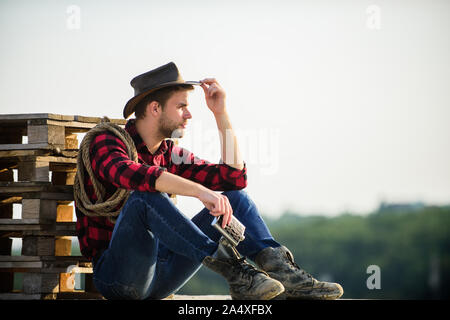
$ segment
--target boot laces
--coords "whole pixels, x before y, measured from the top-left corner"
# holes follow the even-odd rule
[[[247,262],[245,257],[242,257],[238,259],[233,259],[230,261],[232,265],[242,272],[244,276],[252,277],[258,273],[263,273],[263,272],[258,270],[252,265]]]
[[[297,263],[294,262],[292,255],[287,252],[286,251],[286,255],[289,262],[291,266],[300,271],[302,276],[304,276],[308,278],[313,282],[313,276],[301,268],[300,267]]]

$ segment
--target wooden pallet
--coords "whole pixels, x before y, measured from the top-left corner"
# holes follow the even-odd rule
[[[101,118],[47,114],[9,114],[0,116],[0,299],[86,299],[101,298],[92,283],[92,263],[80,256],[71,256],[72,237],[76,235],[73,202],[73,186],[76,170],[76,159],[78,151],[78,141],[77,134],[86,132],[100,122]],[[22,239],[21,256],[12,256],[12,237]],[[74,286],[75,274],[85,274],[85,287],[83,291],[76,290]],[[14,290],[14,276],[18,273],[22,274],[23,282],[20,291]],[[13,204],[21,205],[21,219],[13,219]],[[124,125],[126,120],[110,119],[113,123]]]

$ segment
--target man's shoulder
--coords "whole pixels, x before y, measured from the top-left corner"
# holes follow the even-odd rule
[[[91,150],[96,149],[102,147],[114,146],[118,146],[125,147],[125,145],[123,141],[117,135],[110,131],[106,130],[97,133],[93,136],[90,144],[90,148]]]

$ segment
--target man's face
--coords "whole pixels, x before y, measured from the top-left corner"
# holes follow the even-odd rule
[[[163,111],[159,120],[159,131],[161,135],[165,138],[182,138],[184,134],[184,130],[186,127],[188,119],[192,118],[192,116],[188,109],[188,91],[178,91],[173,93],[171,97],[167,101]]]

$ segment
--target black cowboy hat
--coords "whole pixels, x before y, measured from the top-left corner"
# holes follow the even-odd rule
[[[136,106],[145,96],[158,89],[165,87],[177,85],[200,85],[200,81],[184,81],[179,72],[174,62],[171,62],[167,64],[133,78],[130,83],[134,90],[134,97],[129,100],[124,107],[123,115],[126,120],[134,111]]]

